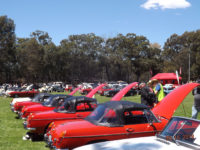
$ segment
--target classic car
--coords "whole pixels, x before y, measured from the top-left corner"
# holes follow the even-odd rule
[[[98,84],[92,83],[88,84],[84,84],[82,89],[80,90],[80,94],[85,95],[89,93],[91,91],[93,91],[91,90],[95,88],[99,85]]]
[[[40,104],[35,105],[31,106],[23,107],[22,111],[21,112],[20,114],[19,112],[19,117],[24,119],[27,118],[27,117],[30,113],[41,112],[53,110],[57,107],[61,105],[60,103],[64,101],[65,98],[71,97],[71,95],[67,95],[57,94],[58,95],[54,95],[48,98],[42,105]],[[102,84],[100,85],[91,91],[86,97],[92,98],[95,93],[100,89],[98,88],[101,88],[107,84]],[[71,94],[75,92],[74,91],[72,92],[71,93]]]
[[[124,86],[120,87],[110,90],[105,91],[104,94],[104,95],[108,97],[112,97],[117,93],[123,88],[123,87]],[[136,90],[132,88],[127,92],[128,93],[124,96],[133,96],[137,94],[137,90]]]
[[[33,90],[29,91],[15,91],[8,93],[9,97],[16,97],[14,98],[19,97],[33,97],[39,93],[39,91]]]
[[[114,89],[108,86],[106,86],[104,87],[97,92],[102,96],[104,96],[104,92],[109,91]]]
[[[120,139],[141,137],[152,136],[161,131],[171,118],[177,108],[183,100],[192,90],[194,88],[200,84],[194,83],[190,83],[180,87],[176,89],[165,97],[162,101],[155,106],[151,112],[150,108],[144,105],[131,102],[123,101],[118,102],[114,101],[109,102],[99,105],[88,117],[83,120],[79,121],[68,122],[61,124],[50,130],[47,142],[49,147],[57,149],[71,149],[88,144],[100,142]]]
[[[58,108],[57,108],[52,111],[43,112],[39,113],[31,114],[24,123],[24,127],[30,130],[33,137],[33,134],[37,136],[38,135],[42,135],[46,132],[47,128],[51,122],[61,120],[68,120],[72,121],[73,120],[82,119],[88,116],[95,107],[96,109],[97,103],[96,99],[92,99],[87,97],[81,96],[73,96],[75,97],[71,97],[65,100],[64,104]],[[128,87],[121,91],[118,95],[120,95],[117,97],[121,99],[124,94],[125,89],[130,88],[132,88],[128,86]],[[136,84],[134,83],[135,84],[130,84],[130,86],[134,86]],[[30,135],[29,133],[29,137],[31,137]],[[121,92],[121,96],[120,94]]]
[[[30,101],[24,102],[16,103],[14,107],[16,108],[12,108],[11,106],[12,111],[13,109],[14,111],[19,113],[20,111],[21,113],[22,108],[25,106],[35,105],[41,103],[43,103],[46,98],[50,97],[48,95],[50,94],[41,93],[43,94],[36,95],[35,99],[34,97],[33,100],[34,101]],[[81,87],[79,87],[75,89],[70,93],[67,95],[72,95],[76,93]]]
[[[138,138],[125,139],[99,143],[93,144],[88,145],[77,148],[74,150],[126,150],[128,149],[133,150],[131,149],[138,150],[183,150],[200,149],[200,121],[189,118],[179,117],[173,117],[168,123],[165,127],[163,131],[159,134],[155,136]]]
[[[33,99],[29,97],[25,97],[23,98],[12,98],[14,99],[10,102],[10,106],[13,107],[16,102],[20,102],[31,101]]]
[[[29,101],[16,102],[12,108],[11,106],[11,110],[15,112],[21,112],[22,108],[25,106],[27,106],[39,104],[44,102],[47,98],[51,96],[51,94],[45,93],[40,93],[38,94],[34,97],[34,98]]]
[[[73,120],[82,119],[86,117],[96,108],[97,104],[97,100],[92,98],[90,98],[83,96],[75,96],[73,97],[72,97],[65,99],[65,101],[60,107],[56,108],[52,111],[49,111],[37,113],[32,113],[32,114],[28,116],[27,121],[24,122],[24,128],[29,130],[25,137],[27,138],[31,138],[33,140],[38,138],[39,137],[43,137],[43,136],[47,129],[49,124],[54,121],[57,120]]]
[[[71,97],[71,95],[58,94],[54,94],[56,95],[53,95],[46,99],[46,101],[41,104],[37,104],[29,106],[24,106],[21,111],[19,114],[18,112],[19,118],[26,119],[29,114],[38,112],[42,112],[52,110],[59,106],[63,103],[65,98]]]
[[[72,91],[73,87],[72,85],[67,85],[66,84],[65,91]]]
[[[52,91],[55,92],[64,92],[65,90],[63,87],[59,86],[53,86]]]
[[[82,89],[80,90],[80,94],[85,95],[89,93],[89,92],[93,89],[89,87],[89,88]]]

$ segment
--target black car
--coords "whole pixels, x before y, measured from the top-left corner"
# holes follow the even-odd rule
[[[115,88],[117,89],[106,91],[105,90],[104,95],[108,97],[112,97],[122,89],[123,88]],[[137,94],[137,90],[133,89],[132,89],[128,91],[125,96],[133,96]]]
[[[65,89],[63,87],[59,86],[53,86],[53,87],[52,91],[57,92],[64,92]]]

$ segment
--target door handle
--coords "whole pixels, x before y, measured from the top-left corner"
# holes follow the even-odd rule
[[[132,128],[127,128],[126,131],[130,133],[135,131],[134,130],[133,128]]]

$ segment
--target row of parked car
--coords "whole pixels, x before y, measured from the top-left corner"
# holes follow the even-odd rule
[[[161,102],[151,109],[148,106],[128,101],[121,101],[124,95],[134,87],[137,87],[138,83],[134,82],[124,87],[107,102],[99,104],[95,98],[91,98],[100,90],[109,84],[101,84],[92,89],[86,96],[73,96],[73,94],[80,90],[81,86],[75,88],[72,92],[67,95],[61,94],[51,95],[53,94],[41,93],[37,94],[34,98],[24,101],[19,98],[14,98],[11,102],[11,110],[17,114],[17,118],[21,118],[25,120],[23,123],[24,128],[29,131],[27,133],[23,138],[24,140],[28,139],[37,140],[44,140],[48,148],[55,149],[75,149],[79,150],[120,149],[191,149],[200,149],[200,125],[199,127],[200,121],[181,117],[172,117],[175,111],[187,95],[199,84],[195,83],[190,83],[179,87],[165,97]]]

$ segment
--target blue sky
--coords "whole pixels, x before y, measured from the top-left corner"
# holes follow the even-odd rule
[[[162,45],[170,35],[174,33],[181,34],[185,32],[200,29],[200,0],[0,0],[0,15],[7,15],[8,17],[13,19],[16,25],[16,35],[19,37],[29,37],[30,33],[36,30],[40,30],[48,32],[54,43],[58,45],[62,39],[68,38],[68,35],[75,34],[90,33],[92,32],[106,38],[112,37],[120,33],[124,34],[129,33],[135,33],[138,35],[145,35],[152,43],[157,42]]]

